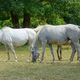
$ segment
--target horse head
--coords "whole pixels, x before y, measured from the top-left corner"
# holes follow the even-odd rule
[[[32,62],[36,62],[36,59],[39,58],[40,53],[38,52],[40,51],[36,51],[34,48],[32,51]]]

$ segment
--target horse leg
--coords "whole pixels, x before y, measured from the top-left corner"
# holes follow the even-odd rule
[[[75,46],[79,55],[79,64],[80,62],[80,47],[78,42],[74,43]]]
[[[5,45],[7,51],[8,57],[9,58],[5,61],[8,61],[10,59],[9,50],[9,46]]]
[[[15,59],[16,63],[17,61],[17,57],[15,53],[14,47],[12,43],[10,43],[9,46],[11,49],[14,55]]]
[[[57,55],[59,60],[60,60],[59,55],[59,48],[60,46],[58,44],[57,49]]]
[[[31,53],[31,51],[29,57],[27,61],[30,61]]]
[[[44,41],[42,41],[42,57],[40,62],[42,62],[44,58],[44,54],[46,45],[46,42]]]
[[[79,62],[77,63],[80,63],[80,51],[79,40],[77,40],[73,39],[72,41],[75,47],[75,48],[77,51],[79,55]],[[75,41],[74,42],[74,40],[75,40]]]
[[[29,57],[27,61],[29,61],[32,53],[31,51],[33,46],[33,40],[30,41],[29,39],[30,49],[30,53]]]
[[[32,53],[31,51],[33,46],[33,40],[29,40],[30,49],[30,53],[29,57],[27,61],[29,61]]]
[[[32,48],[30,46],[30,53],[29,57],[27,61],[29,61],[31,56],[31,50]]]
[[[79,55],[77,51],[77,60],[79,60]]]
[[[77,51],[77,60],[79,60],[79,53]],[[79,39],[78,42],[79,44]]]
[[[60,45],[60,58],[59,58],[61,61],[62,57],[62,45]]]
[[[74,51],[76,48],[77,50],[77,60],[79,60],[79,54],[80,50],[79,45],[79,39],[78,41],[75,45],[74,43],[75,47],[75,49],[73,48]],[[73,47],[73,45],[72,43],[71,47]],[[77,49],[77,48],[78,48],[79,49]]]
[[[71,44],[72,50],[72,54],[71,55],[70,62],[69,63],[74,60],[73,59],[73,58],[76,52],[76,49],[73,43]]]
[[[53,57],[53,59],[52,63],[54,63],[55,57],[54,58],[53,48],[52,44],[49,44],[50,49]]]

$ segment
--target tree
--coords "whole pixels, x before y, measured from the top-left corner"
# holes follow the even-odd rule
[[[5,0],[0,0],[0,12],[1,12],[0,14],[7,14],[6,17],[6,18],[5,17],[0,15],[0,18],[3,19],[5,18],[6,19],[9,19],[10,16],[12,19],[13,26],[16,26],[17,28],[21,27],[19,25],[19,19],[22,18],[23,18],[22,28],[23,27],[30,27],[31,23],[30,20],[31,22],[31,17],[34,17],[35,19],[39,19],[39,24],[43,23],[41,22],[43,21],[50,24],[62,24],[69,23],[80,24],[80,1],[78,0],[7,0],[3,1]]]
[[[15,28],[19,28],[19,19],[17,14],[16,14],[12,11],[10,11],[12,19],[12,22]]]
[[[24,0],[4,0],[6,1],[2,0],[0,2],[1,3],[0,7],[0,11],[3,11],[10,12],[12,20],[13,25],[17,27],[19,27],[19,17],[25,16],[23,17],[23,19],[24,17],[22,26],[25,27],[30,27],[30,17],[38,14],[42,14],[41,11],[41,10],[43,7],[41,2],[38,1],[40,0],[28,0],[30,1]],[[6,8],[5,6],[6,4]],[[40,7],[39,8],[39,6],[40,6]]]

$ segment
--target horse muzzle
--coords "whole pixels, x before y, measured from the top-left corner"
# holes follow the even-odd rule
[[[33,56],[32,61],[32,62],[36,62],[36,60]]]

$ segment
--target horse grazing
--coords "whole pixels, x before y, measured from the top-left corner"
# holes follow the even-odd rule
[[[32,54],[32,60],[33,62],[36,61],[36,60],[39,56],[40,55],[39,48],[40,42],[42,42],[42,57],[40,62],[42,62],[42,61],[44,57],[44,55],[46,44],[49,44],[50,49],[53,57],[53,59],[52,63],[53,63],[55,59],[53,51],[53,47],[52,44],[61,45],[66,44],[70,39],[72,43],[71,44],[72,50],[72,54],[70,59],[70,63],[72,61],[76,51],[78,51],[79,57],[79,64],[80,62],[80,49],[78,39],[79,41],[80,33],[80,28],[79,30],[80,26],[75,25],[71,24],[67,24],[65,25],[60,25],[54,26],[50,25],[46,25],[38,32],[33,45]]]
[[[62,58],[62,45],[57,45],[57,55],[59,60],[63,59]],[[38,27],[34,29],[37,33],[43,26],[44,28],[44,25],[38,25],[40,26],[36,26]],[[71,44],[70,43],[70,41],[65,44],[67,45]],[[49,25],[48,23],[47,25]],[[60,54],[59,55],[59,53],[60,53]],[[30,59],[30,58],[29,57],[29,59]]]
[[[62,58],[62,45],[57,45],[57,55],[59,60],[63,59]],[[41,25],[37,26],[34,30],[37,32],[44,27],[44,25]],[[70,39],[68,42],[63,45],[70,45],[71,43]],[[77,53],[77,61],[79,57]],[[48,23],[47,25],[49,25]],[[53,27],[54,27],[54,26],[53,25]],[[29,58],[30,60],[30,57]]]
[[[0,30],[0,42],[2,42],[5,46],[7,50],[8,57],[7,62],[10,58],[9,51],[9,47],[10,47],[14,55],[15,59],[15,61],[17,61],[17,57],[15,53],[14,46],[21,46],[25,44],[27,42],[29,42],[30,46],[30,52],[33,46],[33,41],[36,36],[36,32],[32,29],[28,28],[14,29],[11,28],[6,26],[5,28],[4,26],[4,28]]]

